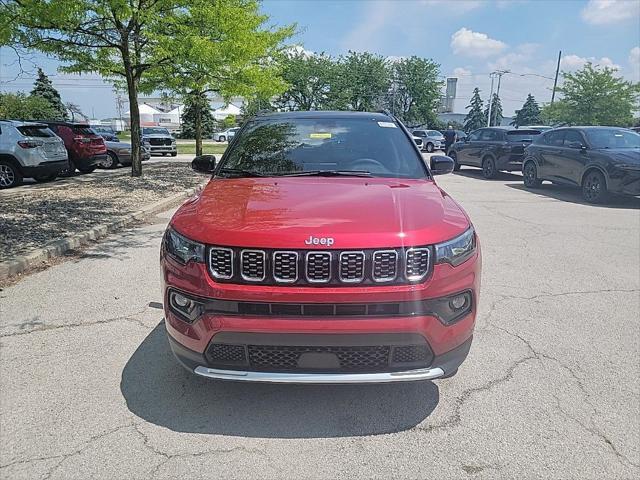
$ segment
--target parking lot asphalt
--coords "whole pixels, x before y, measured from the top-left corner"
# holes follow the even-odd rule
[[[107,238],[103,243],[0,291],[0,478],[274,478],[525,478],[628,479],[640,477],[640,206],[637,200],[622,200],[606,206],[584,205],[573,190],[546,185],[536,193],[523,190],[521,176],[504,174],[494,181],[481,181],[479,172],[464,169],[458,174],[438,177],[439,184],[465,207],[480,234],[484,259],[480,308],[471,355],[454,378],[432,382],[357,386],[290,386],[219,383],[196,378],[177,365],[169,350],[162,321],[158,258],[160,239],[171,212],[160,215],[153,223]]]

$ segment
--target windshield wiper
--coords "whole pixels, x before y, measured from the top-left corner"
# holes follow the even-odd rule
[[[367,171],[359,170],[313,170],[311,171],[307,171],[284,173],[280,174],[280,176],[310,176],[333,177],[341,176],[362,177],[371,177],[371,173]]]
[[[264,175],[258,172],[249,170],[230,168],[222,168],[219,173],[231,175],[235,177],[263,177]]]

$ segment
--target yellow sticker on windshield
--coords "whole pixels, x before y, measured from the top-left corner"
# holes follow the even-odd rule
[[[310,138],[315,139],[328,139],[332,137],[332,134],[329,132],[324,132],[322,133],[312,133],[310,134]]]

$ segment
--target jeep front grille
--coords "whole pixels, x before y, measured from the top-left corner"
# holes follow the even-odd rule
[[[403,284],[424,281],[432,270],[432,247],[386,249],[344,250],[319,251],[315,250],[283,250],[221,247],[209,247],[209,269],[212,276],[216,281],[233,283],[257,283],[273,285],[306,285],[310,286],[347,285]]]

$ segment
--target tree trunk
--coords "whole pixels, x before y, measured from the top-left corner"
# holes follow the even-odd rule
[[[142,176],[142,170],[141,139],[140,118],[137,93],[138,82],[134,75],[129,62],[125,60],[125,67],[127,84],[130,115],[131,143],[132,162],[131,167],[131,176],[138,177]]]
[[[202,105],[200,102],[200,95],[198,95],[195,104],[196,108],[195,122],[195,129],[196,151],[196,156],[202,155]]]

